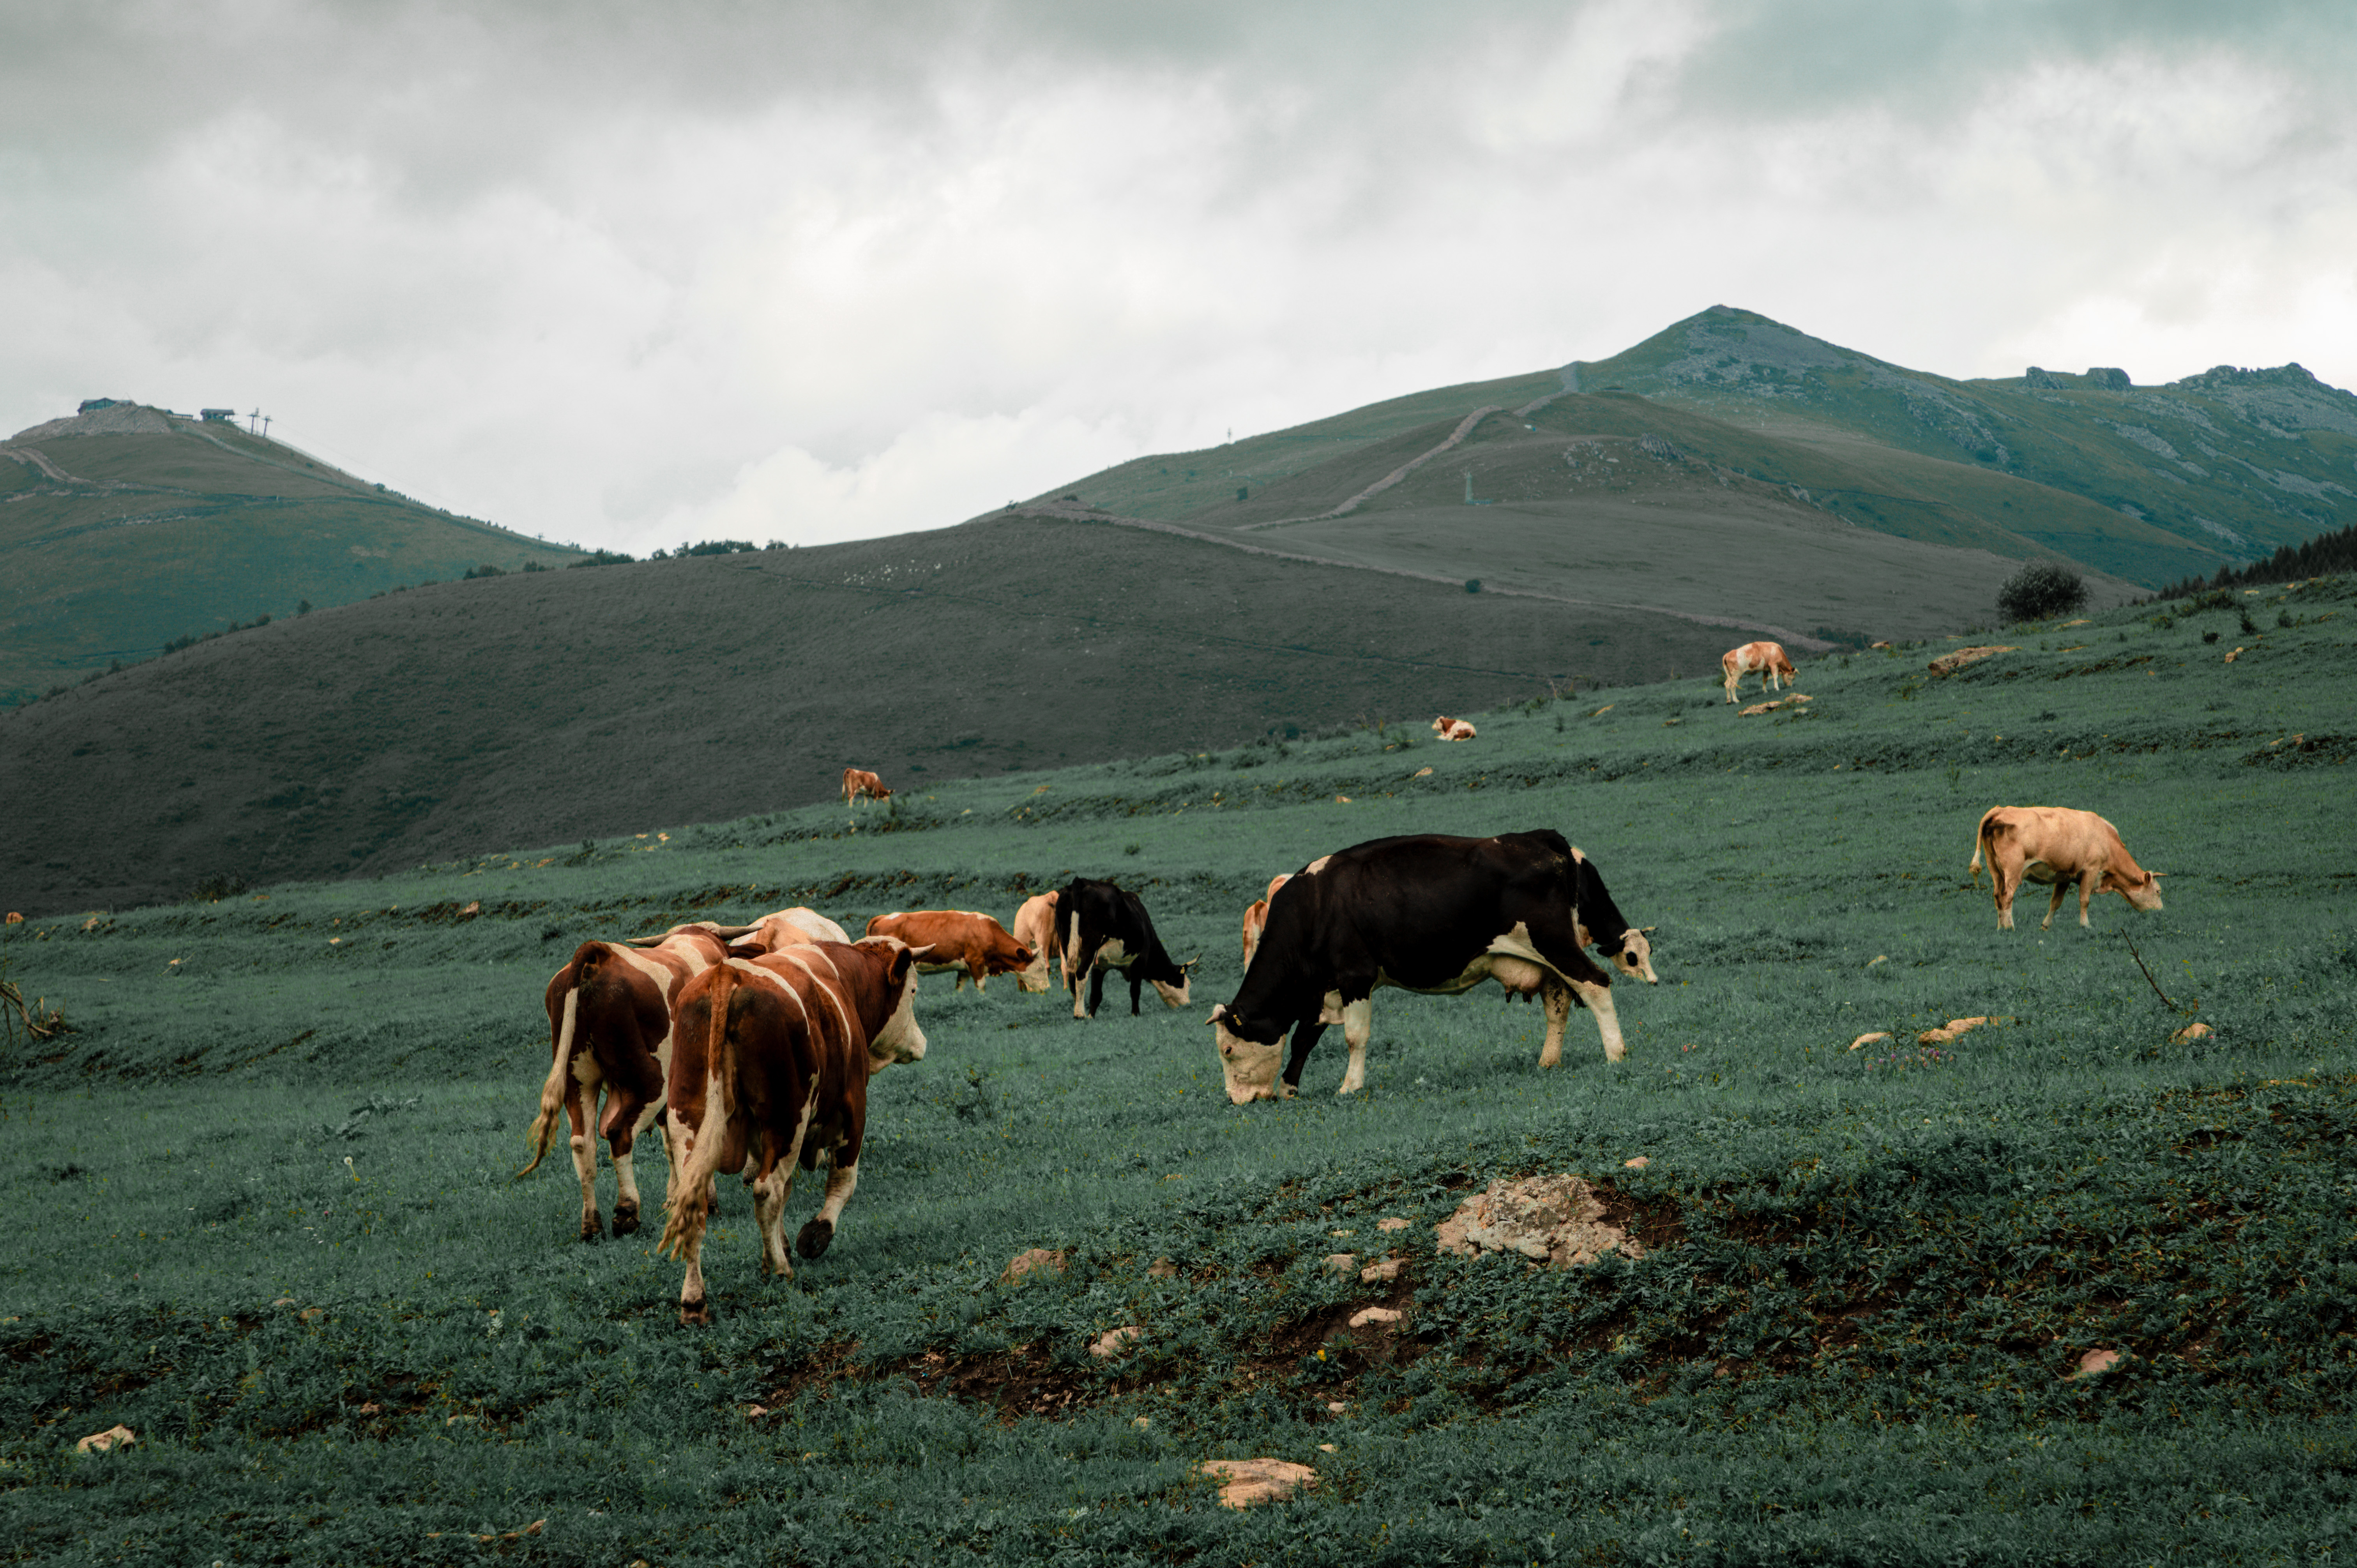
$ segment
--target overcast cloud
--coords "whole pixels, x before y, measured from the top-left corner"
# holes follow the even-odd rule
[[[0,14],[0,433],[57,416],[88,395],[264,410],[289,441],[443,505],[553,538],[642,552],[701,536],[818,542],[942,525],[1144,451],[1189,449],[1417,389],[1607,356],[1710,304],[1739,305],[1883,359],[1956,376],[2120,364],[2140,381],[2296,359],[2335,385],[2357,386],[2357,13],[2332,5],[1608,0],[1566,5],[661,5],[15,4]]]

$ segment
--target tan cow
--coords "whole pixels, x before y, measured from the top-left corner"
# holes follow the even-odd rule
[[[877,800],[888,800],[894,791],[885,786],[877,773],[846,766],[842,777],[842,800],[848,807],[863,797]]]
[[[1243,918],[1242,932],[1243,956],[1244,967],[1248,970],[1265,927],[1271,904],[1278,889],[1290,879],[1290,874],[1283,874],[1272,879],[1264,897],[1248,908]]]
[[[605,1232],[597,1204],[596,1138],[606,1137],[617,1173],[613,1234],[628,1236],[640,1227],[640,1197],[634,1173],[634,1144],[664,1109],[664,1082],[673,1046],[673,1004],[688,981],[724,958],[729,929],[698,922],[627,943],[586,941],[548,983],[544,998],[552,1035],[553,1058],[527,1137],[533,1157],[518,1176],[533,1171],[548,1150],[561,1113],[570,1125],[570,1147],[581,1189],[580,1239],[594,1242]]]
[[[1034,952],[1016,940],[992,916],[970,911],[930,910],[891,913],[872,918],[866,925],[866,937],[895,937],[920,953],[918,969],[922,973],[956,972],[955,991],[970,977],[980,993],[989,974],[1018,973],[1034,964]]]
[[[1738,691],[1742,675],[1758,671],[1762,677],[1762,693],[1773,687],[1797,683],[1796,671],[1780,643],[1763,640],[1749,642],[1723,654],[1721,663],[1727,703],[1738,702]]]
[[[2133,908],[2156,912],[2163,908],[2158,873],[2143,871],[2130,855],[2114,825],[2094,812],[2067,808],[1996,806],[1985,812],[1976,830],[1975,846],[1968,869],[1975,886],[1986,852],[1999,929],[2013,929],[2013,896],[2024,881],[2052,886],[2053,891],[2041,929],[2049,929],[2072,882],[2079,887],[2080,925],[2090,928],[2088,910],[2093,895],[2099,892],[2118,892]]]
[[[1444,715],[1435,718],[1431,726],[1439,739],[1448,742],[1460,742],[1477,738],[1477,729],[1469,722]]]
[[[805,907],[793,907],[763,916],[730,942],[731,950],[738,956],[757,956],[797,944],[822,941],[849,942],[851,939],[843,927]]]
[[[1028,898],[1017,911],[1011,929],[1015,940],[1033,954],[1030,963],[1016,973],[1019,989],[1026,993],[1044,993],[1051,987],[1050,961],[1060,957],[1060,942],[1055,913],[1059,899],[1058,891],[1050,890]]]
[[[825,1251],[857,1179],[869,1078],[888,1065],[922,1059],[927,1045],[911,1009],[916,983],[912,955],[897,940],[871,939],[854,944],[800,944],[758,959],[729,958],[696,978],[679,997],[679,1046],[669,1074],[669,1126],[675,1172],[659,1251],[685,1263],[679,1315],[683,1325],[712,1321],[699,1260],[710,1207],[704,1197],[719,1171],[742,1169],[751,1188],[766,1270],[789,1279],[794,1275],[782,1234],[782,1215],[795,1168],[814,1169],[823,1155],[830,1169],[819,1214],[798,1233],[796,1247],[807,1260]]]

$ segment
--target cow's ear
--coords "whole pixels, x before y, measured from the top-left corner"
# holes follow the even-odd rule
[[[1231,1016],[1225,1004],[1216,1004],[1206,1022],[1216,1025]]]
[[[903,947],[892,953],[888,972],[890,983],[897,989],[908,977],[915,962],[914,951]]]

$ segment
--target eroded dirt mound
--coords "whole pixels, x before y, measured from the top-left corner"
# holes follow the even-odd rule
[[[1555,1267],[1584,1266],[1609,1251],[1632,1259],[1645,1255],[1641,1243],[1608,1219],[1605,1207],[1582,1177],[1566,1173],[1508,1182],[1501,1179],[1463,1203],[1454,1215],[1436,1227],[1438,1247],[1467,1257],[1485,1252],[1512,1253]]]

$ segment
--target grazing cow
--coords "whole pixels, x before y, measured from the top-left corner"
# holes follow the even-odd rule
[[[1646,939],[1620,915],[1591,862],[1552,829],[1481,839],[1425,834],[1372,841],[1311,862],[1271,900],[1267,929],[1232,1003],[1215,1007],[1211,1017],[1226,1091],[1235,1104],[1295,1093],[1310,1051],[1328,1025],[1340,1023],[1351,1054],[1339,1093],[1362,1088],[1373,991],[1386,985],[1437,994],[1456,994],[1492,979],[1510,993],[1543,999],[1548,1025],[1538,1065],[1555,1066],[1574,996],[1596,1015],[1607,1060],[1623,1060],[1625,1050],[1611,995],[1611,976],[1582,950],[1592,942],[1630,977],[1654,983]],[[1278,1069],[1287,1031],[1293,1039],[1280,1088]]]
[[[2053,886],[2050,908],[2040,929],[2049,929],[2074,880],[2079,887],[2080,924],[2088,928],[2091,897],[2099,892],[2117,892],[2136,910],[2158,911],[2163,908],[2158,878],[2165,874],[2142,870],[2129,854],[2113,823],[2093,812],[2065,807],[1992,807],[1980,820],[1968,872],[1975,887],[1986,850],[2000,929],[2014,929],[2012,905],[2015,893],[2024,881]]]
[[[1475,726],[1469,722],[1443,715],[1433,720],[1432,727],[1440,740],[1450,742],[1467,741],[1476,738],[1477,733]]]
[[[863,796],[877,800],[888,800],[894,792],[885,786],[876,773],[846,766],[842,777],[842,800],[848,807]]]
[[[664,1108],[664,1081],[673,1046],[673,1003],[687,982],[725,957],[727,929],[700,922],[632,943],[585,942],[550,982],[544,996],[553,1040],[553,1059],[527,1138],[533,1156],[518,1176],[535,1169],[549,1148],[561,1112],[570,1125],[570,1146],[582,1193],[580,1240],[596,1241],[605,1231],[597,1206],[596,1137],[605,1136],[618,1177],[612,1231],[619,1238],[639,1229],[640,1202],[633,1165],[634,1144]]]
[[[1026,993],[1045,993],[1050,987],[1050,961],[1060,958],[1061,949],[1055,912],[1060,895],[1052,890],[1028,897],[1017,911],[1012,927],[1013,938],[1034,954],[1029,964],[1017,974],[1019,989]]]
[[[1741,676],[1754,672],[1761,674],[1763,693],[1772,687],[1797,683],[1796,671],[1780,643],[1765,640],[1748,642],[1723,654],[1721,663],[1727,703],[1735,703]]]
[[[1170,1008],[1189,1006],[1191,972],[1200,956],[1183,964],[1174,962],[1164,948],[1140,899],[1109,882],[1077,877],[1060,893],[1057,914],[1063,942],[1062,963],[1064,982],[1072,997],[1075,1019],[1092,1017],[1101,1002],[1105,969],[1120,969],[1128,979],[1134,1016],[1138,1013],[1141,985],[1149,980]],[[1089,991],[1085,1011],[1080,994],[1084,978]]]
[[[957,972],[953,989],[961,989],[970,976],[980,994],[988,975],[1021,972],[1033,962],[1033,953],[989,915],[964,911],[914,911],[876,916],[867,922],[866,937],[893,936],[921,954],[918,965],[920,973]]]
[[[851,939],[842,927],[806,907],[793,907],[764,916],[729,943],[736,956],[757,956],[797,944],[816,941],[849,942]]]
[[[1270,901],[1274,898],[1277,890],[1289,879],[1290,874],[1284,874],[1272,879],[1264,897],[1248,908],[1243,918],[1242,931],[1243,957],[1247,971],[1265,927]]]
[[[752,1193],[767,1272],[792,1278],[782,1230],[783,1211],[795,1168],[813,1169],[823,1154],[830,1167],[821,1209],[799,1232],[795,1246],[809,1260],[824,1252],[858,1177],[868,1079],[888,1065],[921,1059],[927,1044],[913,1016],[914,955],[893,939],[869,939],[855,944],[802,943],[758,959],[726,959],[690,983],[679,998],[679,1045],[671,1067],[669,1123],[676,1171],[659,1250],[686,1265],[679,1313],[683,1325],[711,1322],[699,1258],[709,1207],[702,1197],[722,1170],[742,1170]]]

